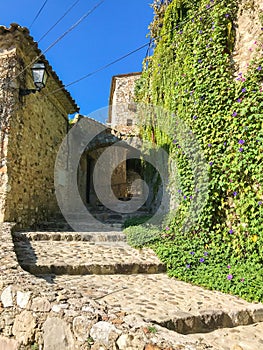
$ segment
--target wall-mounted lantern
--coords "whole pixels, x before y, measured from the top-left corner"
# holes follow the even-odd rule
[[[45,87],[48,74],[44,63],[41,61],[34,63],[32,69],[32,75],[34,84],[36,88],[37,89],[20,89],[20,95],[23,96],[28,95],[32,93],[39,92],[41,89]]]

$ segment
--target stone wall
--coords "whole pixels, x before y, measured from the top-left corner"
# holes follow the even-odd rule
[[[233,58],[237,66],[237,72],[245,73],[251,60],[256,57],[258,53],[262,53],[262,44],[258,39],[262,33],[263,23],[263,4],[261,0],[241,0],[239,3],[239,8],[238,19],[236,25],[236,40]]]
[[[163,349],[172,350],[176,345],[170,331],[164,328],[154,325],[158,330],[158,335],[148,331],[153,324],[144,320],[140,316],[123,312],[118,306],[110,307],[104,302],[90,299],[83,290],[73,289],[65,289],[56,284],[34,276],[23,270],[17,262],[11,231],[16,228],[12,225],[5,223],[0,225],[0,239],[2,243],[0,253],[0,350],[52,350],[56,349],[63,350],[104,350],[111,349],[127,350],[131,349],[145,350],[159,350]],[[186,345],[182,349],[195,350],[194,345],[190,346]]]
[[[133,101],[134,95],[134,90],[136,81],[140,78],[141,73],[130,73],[132,74],[127,74],[115,76],[112,78],[112,82],[110,95],[110,99],[109,122],[112,128],[115,128],[119,130],[123,130],[125,132],[129,131],[132,126],[136,125],[136,109],[135,105]]]
[[[42,55],[41,59],[45,61],[48,73],[47,85],[42,91],[25,96],[19,94],[20,89],[28,88],[34,88],[31,73],[32,62],[41,54],[33,40],[29,35],[27,30],[14,24],[9,30],[0,26],[0,74],[1,81],[0,96],[3,109],[1,117],[1,153],[1,165],[0,174],[1,178],[0,193],[0,217],[1,221],[17,222],[21,227],[31,225],[37,221],[47,220],[51,215],[55,215],[59,210],[57,204],[54,188],[54,168],[57,151],[68,130],[68,114],[77,110],[77,106],[63,87],[57,76]],[[61,89],[57,94],[51,94],[56,89]]]

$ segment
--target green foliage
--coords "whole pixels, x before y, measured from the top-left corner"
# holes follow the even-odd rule
[[[35,343],[31,345],[31,350],[38,350],[39,349],[39,345],[36,343]]]
[[[263,139],[263,94],[261,84],[263,80],[262,38],[255,38],[255,42],[251,48],[257,58],[250,62],[246,72],[237,72],[231,56],[235,40],[235,23],[237,15],[238,0],[215,2],[204,1],[188,2],[182,19],[178,14],[178,1],[173,0],[167,7],[164,14],[159,38],[152,57],[147,60],[147,65],[136,88],[136,101],[161,106],[171,112],[164,122],[154,115],[151,120],[141,120],[141,135],[156,147],[163,147],[170,152],[170,161],[176,163],[176,171],[171,173],[171,186],[173,193],[177,195],[180,203],[176,211],[170,217],[169,232],[177,238],[172,241],[166,236],[159,242],[157,250],[163,260],[168,262],[170,274],[193,282],[239,294],[252,299],[252,291],[262,279],[262,275],[253,273],[263,261],[263,173],[262,169]],[[190,128],[199,144],[206,161],[208,178],[205,204],[196,221],[187,227],[187,232],[183,231],[183,224],[189,212],[190,205],[198,190],[195,186],[195,173],[192,166],[192,160],[187,149],[191,148],[191,144],[186,146],[176,127],[176,120],[181,121]],[[194,269],[185,269],[186,258],[183,254],[193,248],[201,254],[206,249],[211,249],[210,256],[218,263],[197,264]],[[220,272],[231,261],[235,261],[233,269],[233,279],[225,281],[225,273]],[[255,299],[263,298],[261,292],[255,290]],[[198,246],[190,248],[191,244],[198,244]],[[244,278],[244,283],[238,280]]]
[[[131,226],[125,229],[124,232],[127,236],[127,243],[136,248],[140,248],[151,243],[155,242],[160,236],[160,230],[157,228],[153,226],[149,225],[139,225],[135,226]]]
[[[94,340],[90,335],[87,339],[87,346],[89,350],[94,343]]]
[[[126,228],[130,226],[135,226],[143,224],[147,222],[151,217],[151,215],[144,215],[146,216],[141,216],[129,218],[130,219],[125,220],[124,224],[124,228]]]
[[[156,327],[152,326],[149,326],[148,329],[149,332],[153,334],[156,334],[157,332],[157,331]]]
[[[241,259],[235,258],[232,254],[233,248],[231,244],[225,243],[221,243],[221,235],[215,236],[210,240],[206,234],[197,234],[191,237],[187,235],[177,235],[170,232],[164,233],[166,240],[160,240],[155,244],[154,248],[160,259],[166,263],[169,275],[180,279],[181,280],[203,286],[209,289],[218,290],[223,292],[237,295],[249,301],[263,301],[263,291],[262,287],[263,281],[262,262],[259,256],[253,253],[245,259]]]

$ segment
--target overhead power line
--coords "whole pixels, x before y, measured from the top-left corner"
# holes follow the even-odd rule
[[[59,42],[68,34],[74,29],[85,19],[95,11],[105,0],[102,0],[98,3],[90,10],[84,15],[73,25],[67,30],[58,38],[46,49],[29,64],[19,72],[19,74],[13,78],[13,80],[18,78],[25,70],[30,67],[36,62],[47,52]]]
[[[53,94],[63,89],[78,83],[81,81],[86,79],[98,73],[119,62],[139,51],[146,47],[149,47],[151,43],[151,41],[150,41],[120,57],[109,63],[73,81],[62,87],[57,89],[46,95],[44,96],[48,96]],[[215,3],[211,4],[210,6],[203,10],[195,14],[194,16],[187,19],[179,23],[177,27],[170,30],[157,37],[157,39],[161,39],[163,36],[168,34],[176,30],[177,30],[183,25],[195,19],[199,16],[209,11],[213,8],[225,0],[220,0]]]
[[[96,10],[105,0],[102,0],[98,3],[90,10],[84,15],[73,25],[57,39],[45,50],[44,51],[42,55],[49,51],[52,47],[53,47],[60,41],[68,34],[74,29],[84,20]]]
[[[78,1],[75,1],[71,7],[53,24],[55,25],[52,25],[48,31],[38,40],[38,43],[40,43],[40,41],[41,41],[55,28],[66,16],[80,1],[81,0],[76,0]]]
[[[49,0],[45,0],[45,1],[40,9],[33,20],[30,26],[29,27],[30,30],[31,28],[36,21],[39,16],[44,8],[48,1]]]

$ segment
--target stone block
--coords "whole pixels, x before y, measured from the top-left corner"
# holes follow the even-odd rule
[[[23,311],[22,313],[16,316],[14,323],[13,329],[13,333],[15,336],[18,342],[22,342],[21,343],[26,345],[28,342],[33,340],[35,331],[36,323],[35,319],[30,311]]]
[[[0,337],[0,350],[17,350],[18,348],[18,342],[15,340],[11,339],[1,336]]]
[[[47,319],[43,325],[43,332],[44,350],[75,350],[74,341],[73,335],[69,326],[65,321],[56,317],[52,317]]]
[[[23,292],[17,291],[17,305],[21,308],[26,308],[29,302],[31,294],[31,292]]]
[[[3,291],[1,295],[1,301],[3,305],[4,308],[11,307],[13,306],[13,297],[12,286],[7,286]]]
[[[78,340],[84,342],[86,339],[87,341],[87,335],[88,335],[93,323],[87,317],[83,316],[79,316],[73,319],[73,332],[75,336]]]
[[[111,341],[115,341],[120,333],[121,333],[115,326],[108,322],[102,321],[100,321],[93,326],[90,331],[90,336],[96,341],[106,345],[109,345]]]
[[[39,297],[33,299],[31,307],[31,310],[35,311],[44,312],[49,312],[51,309],[51,305],[49,301],[45,298]]]

